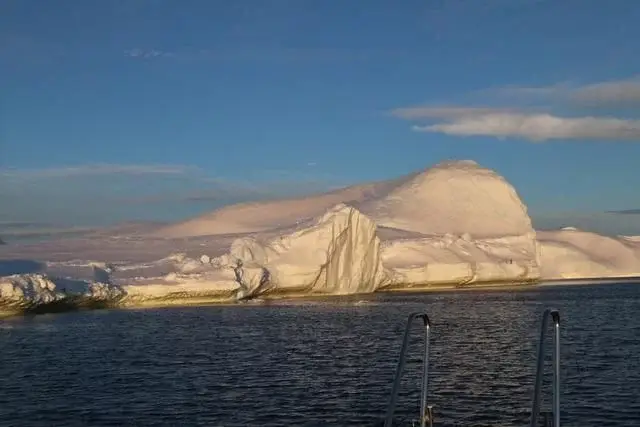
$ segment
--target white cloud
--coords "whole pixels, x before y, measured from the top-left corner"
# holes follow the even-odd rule
[[[129,165],[107,164],[95,164],[93,165],[86,165],[36,169],[0,169],[0,176],[8,178],[61,178],[94,175],[110,175],[114,174],[137,175],[174,175],[191,173],[198,171],[198,168],[192,166],[176,165]]]
[[[458,136],[489,136],[501,138],[513,137],[536,141],[543,141],[553,139],[597,139],[620,140],[640,140],[640,120],[629,120],[605,117],[560,117],[545,113],[529,113],[489,108],[449,107],[439,108],[421,107],[394,110],[393,114],[404,119],[435,118],[446,122],[423,126],[413,126],[414,130],[424,132],[435,132]]]
[[[480,91],[485,99],[498,97],[517,98],[517,101],[535,101],[531,104],[519,102],[520,108],[491,108],[467,106],[421,106],[396,109],[390,112],[395,117],[412,121],[428,120],[432,123],[418,123],[412,128],[417,131],[442,133],[459,136],[486,136],[502,138],[513,137],[536,141],[543,141],[555,139],[583,139],[640,141],[640,118],[630,116],[626,117],[600,116],[576,116],[570,113],[573,107],[603,108],[640,107],[640,75],[630,78],[579,85],[567,83],[536,87],[508,86]]]

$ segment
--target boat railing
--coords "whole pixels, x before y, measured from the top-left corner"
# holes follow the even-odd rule
[[[557,310],[548,309],[544,311],[541,325],[540,336],[538,345],[537,366],[530,422],[530,427],[538,427],[538,419],[540,415],[542,382],[544,374],[544,363],[546,336],[548,329],[549,318],[551,318],[553,323],[554,338],[553,355],[553,372],[552,395],[552,427],[560,427],[560,316]],[[549,420],[545,413],[545,425],[549,425]]]
[[[560,316],[558,310],[546,309],[543,315],[538,346],[537,363],[535,382],[530,419],[530,427],[537,427],[541,413],[541,393],[544,374],[545,346],[549,322],[549,318],[552,318],[554,335],[553,358],[552,413],[543,413],[546,427],[560,427]],[[428,404],[429,366],[430,336],[431,325],[428,315],[423,312],[417,312],[409,315],[405,329],[403,340],[390,398],[385,417],[384,426],[391,427],[393,423],[399,390],[406,362],[412,325],[414,320],[421,319],[424,331],[424,347],[420,413],[419,427],[433,427],[433,415],[432,406]]]
[[[398,362],[389,403],[386,414],[384,426],[388,427],[392,426],[395,411],[397,403],[397,399],[403,373],[406,362],[406,358],[408,350],[411,327],[414,320],[421,319],[423,324],[424,334],[423,373],[422,373],[421,396],[420,419],[420,427],[432,427],[433,423],[432,414],[432,407],[428,405],[428,388],[430,337],[430,331],[431,327],[428,315],[425,313],[417,312],[409,315],[405,329],[402,345]]]

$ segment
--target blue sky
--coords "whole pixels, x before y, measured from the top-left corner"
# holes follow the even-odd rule
[[[604,214],[608,211],[639,208],[640,169],[640,5],[637,1],[565,0],[227,0],[60,0],[56,1],[0,0],[0,200],[0,222],[64,222],[68,224],[94,224],[131,220],[171,220],[205,211],[225,203],[315,191],[366,180],[390,178],[449,159],[472,159],[503,174],[517,189],[541,228],[577,224],[606,232],[640,233],[640,214]]]

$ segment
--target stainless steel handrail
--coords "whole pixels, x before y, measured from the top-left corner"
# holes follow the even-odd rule
[[[537,427],[540,411],[541,399],[540,399],[544,369],[544,358],[545,340],[549,317],[552,318],[554,326],[554,337],[553,370],[554,374],[553,381],[553,402],[552,406],[553,418],[553,427],[560,427],[560,316],[557,310],[546,309],[543,314],[538,347],[537,365],[535,385],[532,406],[530,422],[530,427]]]
[[[431,408],[427,406],[428,377],[429,359],[430,331],[431,325],[427,314],[417,312],[409,315],[405,332],[392,390],[389,403],[386,414],[384,426],[391,427],[397,402],[397,398],[401,381],[402,374],[404,370],[408,348],[409,338],[412,322],[418,318],[422,318],[425,334],[423,373],[421,391],[420,427],[426,427],[428,422],[432,426],[432,419]]]

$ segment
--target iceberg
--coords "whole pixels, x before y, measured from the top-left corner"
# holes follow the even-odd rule
[[[33,305],[48,304],[64,297],[57,290],[53,281],[44,275],[38,274],[32,275],[14,275],[0,278],[0,301],[5,310],[16,309],[25,309]]]
[[[0,246],[0,299],[0,311],[23,310],[59,304],[76,307],[93,305],[130,306],[215,303],[307,295],[348,295],[390,290],[421,289],[432,287],[523,283],[580,278],[640,277],[640,237],[628,236],[607,237],[569,227],[554,231],[535,231],[526,207],[513,187],[500,175],[471,161],[448,162],[396,179],[353,186],[322,194],[293,199],[237,204],[175,224],[140,227],[127,226],[63,240]],[[12,262],[23,267],[12,272]]]
[[[124,296],[124,292],[121,287],[112,284],[90,281],[89,282],[49,277],[43,274],[20,274],[0,277],[0,317],[4,314],[10,314],[33,311],[57,311],[85,307],[103,307],[111,305],[116,305],[118,300]]]

